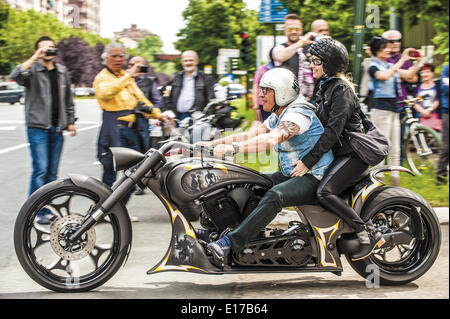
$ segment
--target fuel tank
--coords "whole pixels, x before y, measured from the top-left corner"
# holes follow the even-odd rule
[[[254,170],[229,162],[212,159],[188,158],[173,162],[168,163],[162,168],[161,175],[166,174],[166,179],[161,181],[166,185],[162,185],[161,189],[165,189],[169,197],[177,204],[185,204],[193,201],[203,195],[224,187],[229,185],[238,184],[252,184],[267,188],[272,187],[272,181],[267,177]]]

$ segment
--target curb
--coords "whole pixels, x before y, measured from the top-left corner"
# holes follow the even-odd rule
[[[270,224],[272,226],[282,226],[280,225],[287,226],[291,220],[299,220],[298,213],[297,215],[296,211],[290,210],[282,210],[277,216]],[[449,223],[449,207],[433,207],[434,210],[438,218],[441,225],[448,225]]]

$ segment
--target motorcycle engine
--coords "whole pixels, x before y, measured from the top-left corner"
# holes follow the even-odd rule
[[[260,199],[260,197],[251,189],[243,187],[237,187],[230,190],[230,189],[223,188],[202,197],[200,199],[202,207],[202,212],[200,216],[200,224],[205,228],[213,232],[221,233],[228,228],[236,228],[241,222],[257,205]]]

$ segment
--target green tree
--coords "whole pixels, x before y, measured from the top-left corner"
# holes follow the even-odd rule
[[[233,0],[229,1],[213,0],[190,0],[188,6],[183,13],[183,17],[187,23],[185,28],[181,29],[177,35],[181,38],[175,43],[175,47],[180,51],[193,50],[199,54],[200,60],[200,69],[205,65],[211,65],[215,68],[219,48],[240,48],[241,40],[239,32],[248,32],[250,45],[250,58],[248,63],[242,67],[250,70],[255,68],[256,58],[256,36],[264,34],[271,34],[270,27],[258,23],[258,12],[246,9],[246,6],[243,0]]]
[[[155,62],[154,55],[163,53],[162,49],[163,43],[158,35],[153,34],[139,41],[137,48],[133,49],[128,49],[127,51],[130,55],[137,56],[141,56],[147,59],[147,60],[156,71],[170,75],[175,72],[175,63],[171,62]]]
[[[72,36],[81,39],[86,42],[91,46],[95,46],[98,43],[106,44],[110,41],[97,35],[67,26],[60,22],[57,18],[50,14],[44,14],[31,10],[24,11],[20,10],[16,10],[0,1],[0,13],[1,17],[7,16],[1,20],[0,37],[0,42],[2,46],[0,49],[0,63],[6,63],[16,65],[28,59],[35,52],[34,44],[41,36],[46,35],[51,37],[57,43],[64,39]]]

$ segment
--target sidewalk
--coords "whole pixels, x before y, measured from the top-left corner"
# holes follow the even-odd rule
[[[298,216],[296,212],[288,210],[284,210],[272,221],[271,225],[288,225],[290,221],[294,220],[298,220]],[[435,207],[433,208],[438,218],[441,225],[445,224],[448,225],[449,223],[449,207]]]

